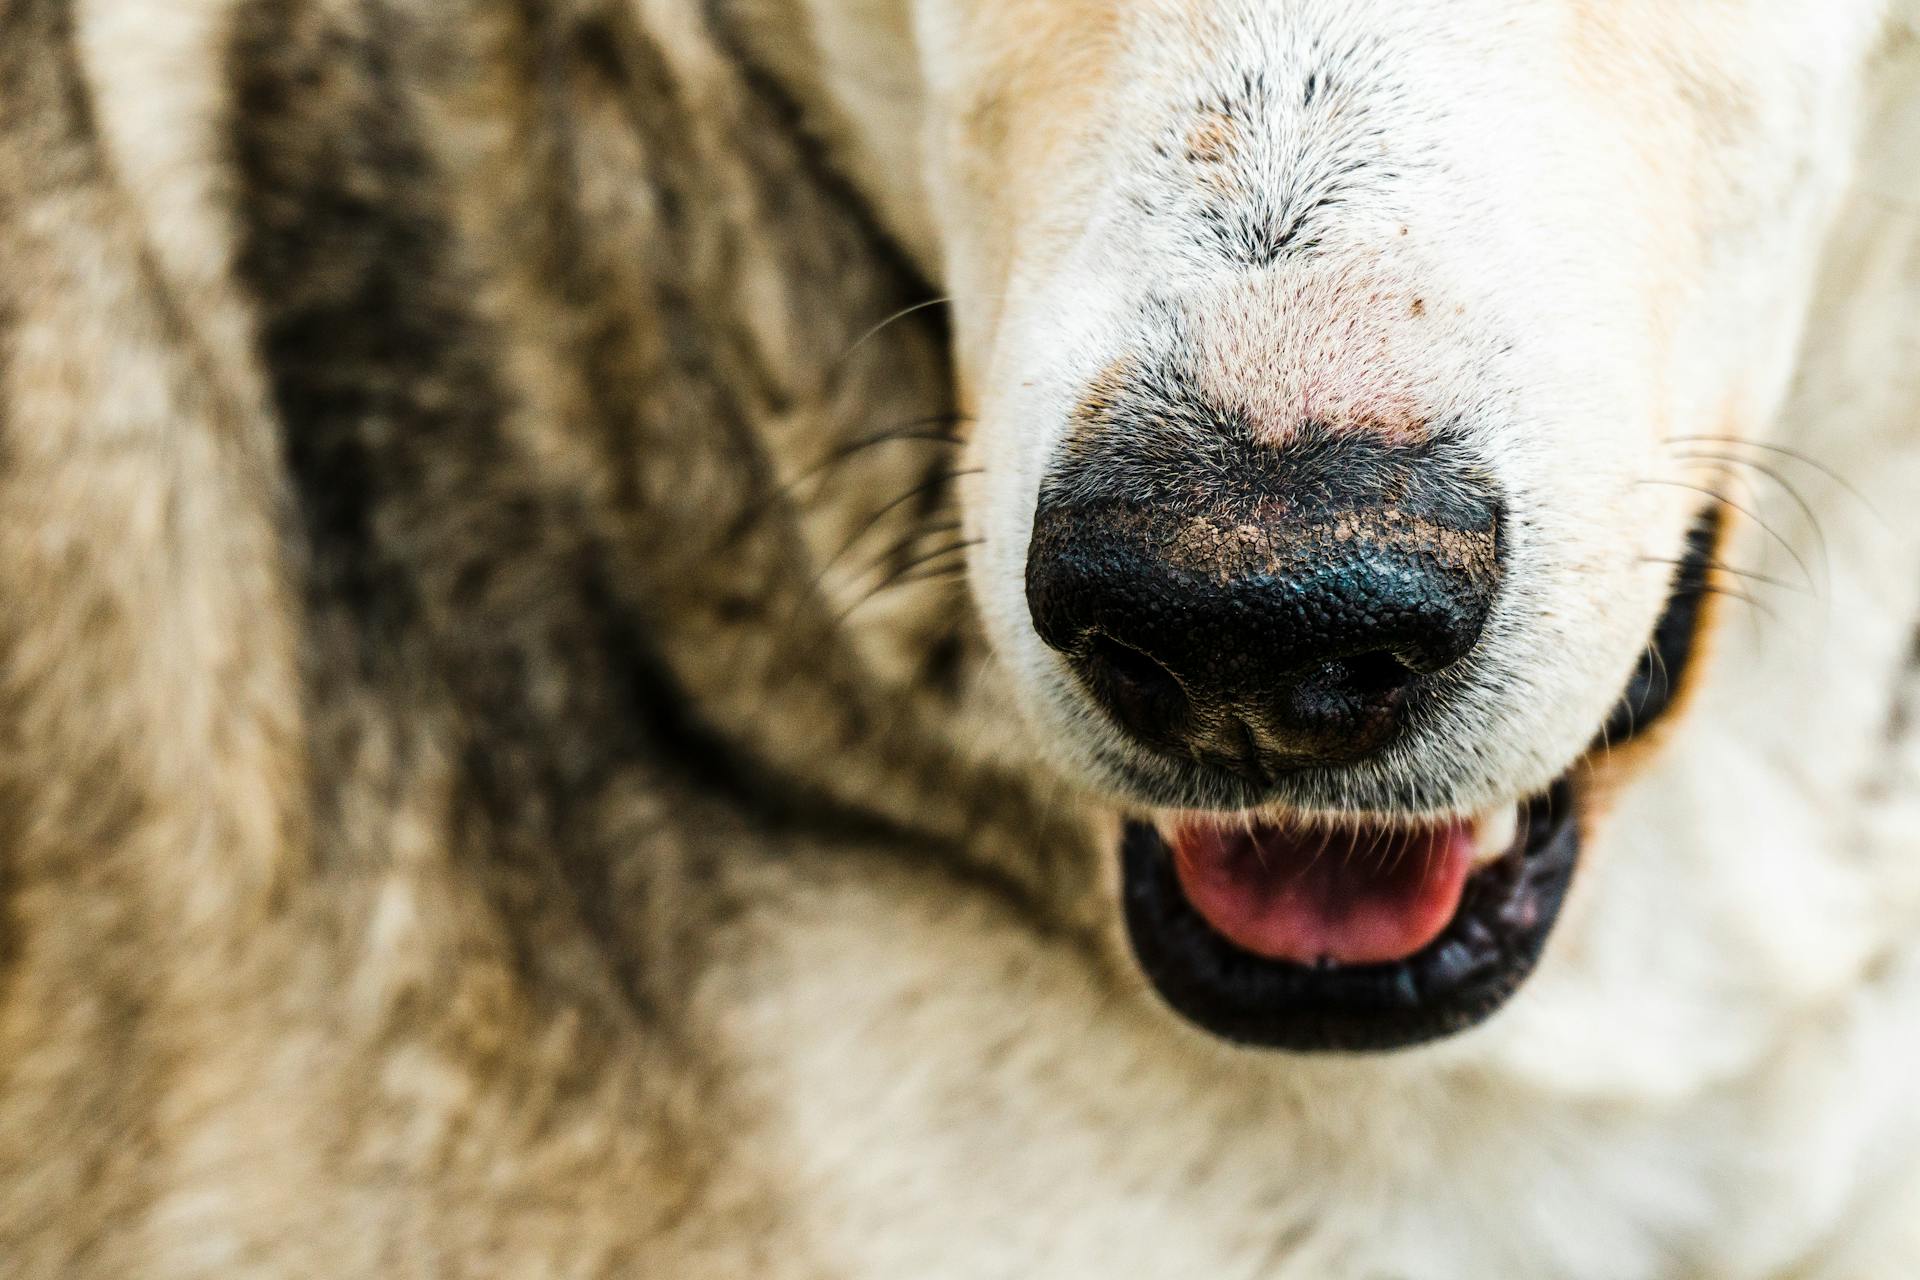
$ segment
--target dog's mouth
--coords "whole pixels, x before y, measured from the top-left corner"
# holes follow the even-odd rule
[[[1407,1046],[1468,1028],[1498,1008],[1532,969],[1551,929],[1578,859],[1576,787],[1564,779],[1546,793],[1497,817],[1412,830],[1362,824],[1320,829],[1228,820],[1185,822],[1167,832],[1147,823],[1130,825],[1123,846],[1127,922],[1139,960],[1167,1002],[1206,1030],[1240,1043],[1293,1050],[1374,1050]]]
[[[1540,795],[1472,820],[1412,824],[1380,820],[1289,822],[1242,815],[1189,815],[1128,825],[1121,850],[1125,918],[1138,961],[1167,1004],[1201,1028],[1241,1044],[1299,1051],[1373,1051],[1411,1046],[1471,1028],[1502,1007],[1536,966],[1557,919],[1580,856],[1583,760]],[[1646,656],[1596,742],[1617,745],[1651,727],[1669,707],[1692,656],[1719,530],[1715,517],[1701,518]]]

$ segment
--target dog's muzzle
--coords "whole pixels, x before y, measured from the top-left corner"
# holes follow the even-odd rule
[[[1289,773],[1357,768],[1395,744],[1414,721],[1443,713],[1494,605],[1502,581],[1501,502],[1483,470],[1444,445],[1311,433],[1278,448],[1228,436],[1195,442],[1201,456],[1175,469],[1161,453],[1081,450],[1043,488],[1027,562],[1027,597],[1034,624],[1135,762],[1139,798],[1164,816],[1129,825],[1122,849],[1126,921],[1138,960],[1165,1000],[1197,1025],[1239,1043],[1299,1050],[1373,1050],[1402,1047],[1471,1027],[1500,1007],[1537,963],[1575,870],[1580,846],[1580,766],[1543,794],[1467,820],[1414,814],[1290,819],[1244,810],[1284,795]],[[1614,744],[1657,720],[1689,658],[1718,527],[1709,519],[1696,532],[1653,646],[1603,735]]]

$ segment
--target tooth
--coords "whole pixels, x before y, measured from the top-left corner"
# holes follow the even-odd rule
[[[1518,834],[1519,810],[1518,805],[1508,805],[1483,815],[1476,820],[1474,835],[1475,860],[1477,865],[1495,861],[1511,848]]]

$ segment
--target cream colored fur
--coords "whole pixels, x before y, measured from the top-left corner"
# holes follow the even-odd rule
[[[1515,596],[1538,607],[1494,629],[1513,682],[1417,766],[1457,772],[1460,807],[1521,796],[1567,767],[1604,713],[1659,606],[1662,574],[1637,557],[1674,554],[1689,495],[1635,479],[1686,476],[1661,443],[1687,434],[1733,434],[1801,451],[1838,475],[1772,458],[1805,494],[1820,531],[1765,478],[1743,476],[1736,499],[1796,547],[1804,570],[1757,521],[1742,521],[1722,558],[1796,583],[1752,588],[1765,612],[1727,605],[1689,711],[1655,749],[1621,763],[1545,967],[1492,1023],[1449,1044],[1378,1059],[1309,1061],[1223,1049],[1161,1012],[1145,989],[1115,995],[1016,922],[942,899],[936,884],[832,874],[833,858],[795,870],[765,928],[754,1010],[735,1030],[762,1063],[756,1082],[840,1260],[854,1275],[1654,1280],[1903,1280],[1920,1264],[1920,745],[1889,725],[1892,702],[1917,698],[1911,653],[1920,575],[1920,44],[1876,3],[1085,4],[1076,0],[916,0],[911,38],[840,20],[873,6],[810,0],[823,67],[921,67],[924,89],[827,82],[814,106],[854,171],[893,170],[871,193],[910,245],[936,226],[940,277],[955,301],[967,395],[978,407],[975,584],[1041,758],[1069,757],[1067,786],[1102,790],[1079,744],[1091,730],[1026,622],[1019,575],[1037,480],[1080,381],[1154,335],[1129,330],[1127,300],[1153,289],[1187,307],[1223,382],[1243,396],[1320,397],[1336,412],[1375,412],[1382,366],[1412,395],[1475,402],[1465,359],[1489,318],[1526,336],[1485,439],[1538,525]],[[1256,69],[1288,84],[1315,41],[1371,47],[1394,68],[1369,102],[1396,154],[1445,160],[1424,178],[1394,178],[1341,212],[1332,264],[1235,279],[1183,257],[1169,229],[1130,221],[1121,194],[1149,183],[1147,144],[1205,87]],[[1456,321],[1421,328],[1399,314],[1410,295],[1443,299]],[[919,185],[896,171],[905,128],[917,130]],[[1291,180],[1274,156],[1240,176]]]

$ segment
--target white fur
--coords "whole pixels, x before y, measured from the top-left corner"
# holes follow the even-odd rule
[[[1786,0],[1536,3],[1513,0],[1087,5],[1070,0],[916,0],[917,47],[893,52],[923,70],[927,209],[903,210],[905,182],[875,196],[900,225],[937,225],[978,432],[979,603],[1045,754],[1089,795],[1108,784],[1089,765],[1095,721],[1075,704],[1031,630],[1018,586],[1034,495],[1069,408],[1095,370],[1166,335],[1130,329],[1144,290],[1176,300],[1222,379],[1280,413],[1314,395],[1339,413],[1385,395],[1470,413],[1527,523],[1484,660],[1496,673],[1452,731],[1393,767],[1446,772],[1462,809],[1526,794],[1569,766],[1603,717],[1660,606],[1665,579],[1639,557],[1676,554],[1688,495],[1635,480],[1684,476],[1660,442],[1678,434],[1733,432],[1804,451],[1844,478],[1777,456],[1821,526],[1760,476],[1734,496],[1795,545],[1808,573],[1800,589],[1750,584],[1768,614],[1729,603],[1692,705],[1657,753],[1635,764],[1601,819],[1543,969],[1488,1026],[1432,1049],[1363,1060],[1309,1060],[1228,1051],[1160,1010],[1115,937],[1089,957],[912,878],[877,882],[824,854],[784,870],[747,985],[759,993],[734,1026],[830,1255],[854,1275],[1487,1280],[1901,1280],[1920,1264],[1920,738],[1887,748],[1893,701],[1920,696],[1908,667],[1920,588],[1920,204],[1920,48],[1891,41],[1884,5]],[[1141,222],[1125,197],[1156,184],[1148,143],[1199,93],[1252,69],[1290,84],[1316,45],[1373,51],[1343,63],[1395,162],[1328,230],[1325,255],[1251,274],[1195,255],[1177,224],[1180,192],[1149,189],[1171,220]],[[1314,157],[1284,112],[1243,143],[1240,181],[1284,184]],[[1723,558],[1792,581],[1802,570],[1766,532],[1743,520]],[[1443,320],[1417,326],[1400,313],[1411,293]]]

